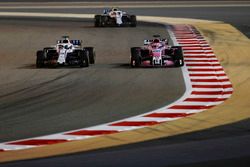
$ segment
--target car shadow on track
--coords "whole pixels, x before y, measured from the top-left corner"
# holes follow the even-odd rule
[[[28,64],[24,65],[16,68],[19,69],[76,69],[80,68],[81,69],[87,68],[89,67],[84,67],[82,68],[78,66],[67,66],[59,65],[55,67],[47,67],[37,68],[35,64]]]
[[[162,68],[160,69],[165,68],[180,68],[178,67],[170,67],[156,66],[145,66],[135,67],[131,67],[131,65],[127,63],[117,63],[115,64],[109,64],[113,67],[110,68],[115,68],[130,69],[155,69]]]
[[[98,68],[103,68],[120,69],[157,69],[162,68],[160,69],[167,68],[180,68],[178,67],[166,67],[158,66],[160,67],[154,66],[155,67],[149,66],[145,66],[137,67],[135,68],[131,67],[129,63],[115,63],[111,64],[96,64],[92,66],[89,67],[91,68],[96,67],[96,68],[100,67]],[[81,68],[78,66],[62,66],[64,65],[60,66],[61,65],[54,67],[49,67],[37,68],[35,64],[26,64],[24,65],[16,68],[19,69],[74,69]],[[87,66],[86,68],[88,68]]]
[[[34,64],[26,64],[23,66],[17,67],[17,69],[36,69],[36,65]]]

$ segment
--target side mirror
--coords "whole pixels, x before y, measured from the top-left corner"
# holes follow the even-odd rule
[[[144,45],[148,45],[154,40],[144,40]]]
[[[168,39],[164,38],[161,40],[166,43],[165,44],[169,45],[168,44]]]

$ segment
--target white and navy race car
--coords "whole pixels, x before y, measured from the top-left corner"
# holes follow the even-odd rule
[[[113,8],[109,9],[104,9],[104,11],[102,15],[95,15],[95,27],[108,27],[115,26],[122,27],[120,26],[136,27],[137,23],[136,16],[134,15],[130,15],[125,12],[124,12],[117,8]]]
[[[73,66],[88,67],[90,63],[91,64],[95,64],[95,51],[93,47],[83,47],[82,49],[82,41],[80,40],[70,40],[68,36],[63,36],[61,40],[58,40],[56,45],[50,47],[46,47],[42,50],[38,50],[36,56],[37,56],[36,61],[36,66],[37,68],[48,67],[56,67],[59,65],[68,65]]]

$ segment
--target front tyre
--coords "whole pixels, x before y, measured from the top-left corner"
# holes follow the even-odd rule
[[[89,65],[89,54],[87,50],[79,50],[78,53],[79,59],[79,63],[80,67],[88,67]]]
[[[44,52],[42,50],[38,50],[40,51],[37,51],[36,56],[37,54],[36,61],[36,66],[37,68],[41,68],[44,67],[44,63],[45,65],[44,60],[45,62],[44,56]]]
[[[91,64],[95,64],[95,58],[96,56],[95,51],[93,47],[84,47],[83,49],[88,51],[89,55],[89,63]]]
[[[136,27],[137,24],[137,20],[135,15],[131,15],[130,19],[131,23],[130,26],[132,27]]]
[[[105,27],[106,26],[109,19],[108,16],[100,16],[100,27]]]
[[[180,46],[174,46],[170,49],[173,49],[173,60],[176,67],[180,67],[184,65],[184,61],[182,47]]]
[[[131,49],[131,58],[130,63],[131,67],[139,67],[141,64],[141,48],[139,47],[134,47],[132,48]]]
[[[175,60],[174,59],[174,63],[175,67],[182,67],[184,65],[184,61],[183,58],[179,58]]]
[[[101,24],[101,15],[95,15],[95,27],[100,27],[101,26],[100,22]]]

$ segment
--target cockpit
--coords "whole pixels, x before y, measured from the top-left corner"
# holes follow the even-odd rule
[[[119,11],[119,9],[114,7],[114,8],[111,9],[111,11]]]
[[[153,43],[160,43],[160,40],[159,39],[155,39],[154,38]]]
[[[66,43],[70,43],[70,41],[66,39],[65,39],[61,42],[65,44]]]

